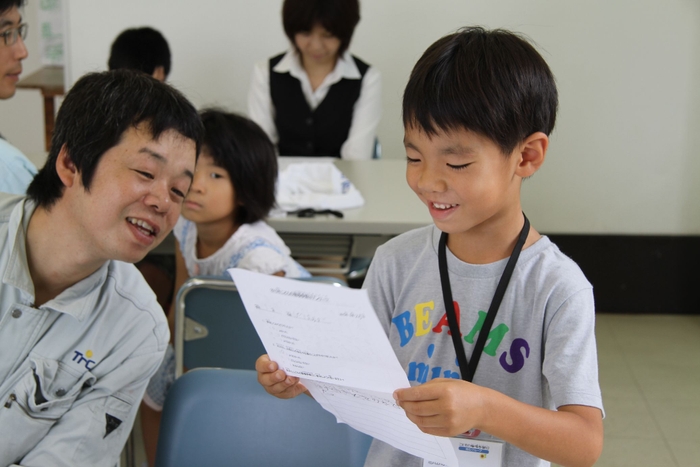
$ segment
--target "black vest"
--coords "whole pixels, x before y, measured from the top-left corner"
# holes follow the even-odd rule
[[[278,147],[279,154],[285,156],[325,156],[340,157],[340,149],[348,136],[352,120],[354,105],[360,95],[363,77],[370,66],[353,56],[362,79],[342,79],[330,87],[326,96],[317,108],[312,111],[302,92],[301,82],[289,73],[277,73],[272,70],[285,54],[269,59],[271,100],[275,110],[275,123],[279,138]]]

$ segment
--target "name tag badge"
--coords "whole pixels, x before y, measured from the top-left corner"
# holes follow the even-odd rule
[[[500,441],[463,438],[449,438],[455,451],[459,467],[502,467],[503,452],[504,442]],[[445,467],[445,464],[439,462],[424,460],[423,467]]]

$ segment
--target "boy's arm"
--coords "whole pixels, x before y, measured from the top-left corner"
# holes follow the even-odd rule
[[[530,405],[516,400],[497,391],[460,380],[448,379],[435,379],[420,386],[397,390],[394,397],[410,418],[424,432],[440,436],[453,436],[476,428],[504,440],[533,455],[566,466],[592,466],[598,458],[602,449],[603,439],[602,413],[598,408],[576,405],[565,405],[554,411]]]

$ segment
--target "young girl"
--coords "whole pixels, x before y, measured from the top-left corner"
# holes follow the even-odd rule
[[[355,28],[360,18],[358,0],[285,0],[282,8],[283,26],[292,46],[287,52],[255,65],[248,100],[248,111],[251,118],[263,128],[277,146],[280,156],[329,156],[347,159],[371,159],[375,151],[376,130],[381,116],[381,83],[379,71],[349,53],[348,48]]]
[[[295,278],[311,275],[291,257],[289,249],[275,231],[262,220],[275,203],[275,184],[277,176],[277,162],[274,147],[262,129],[252,121],[240,116],[211,108],[201,114],[205,130],[202,152],[199,157],[192,185],[182,207],[182,214],[173,231],[176,238],[176,275],[174,296],[188,277],[203,275],[223,275],[228,268],[238,267],[263,273]],[[167,391],[175,378],[174,351],[169,347],[162,365],[149,383],[142,406],[141,416],[149,465],[154,465],[160,415]],[[171,305],[169,316],[173,332],[174,311]]]

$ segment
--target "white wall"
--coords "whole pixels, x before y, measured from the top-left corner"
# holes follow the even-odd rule
[[[524,185],[523,195],[526,212],[539,230],[552,233],[700,234],[700,188],[696,182],[700,170],[700,101],[700,4],[694,0],[600,0],[563,2],[551,0],[363,0],[361,22],[351,46],[352,52],[382,70],[384,115],[378,131],[385,157],[403,158],[400,104],[402,91],[412,67],[425,48],[441,36],[462,26],[475,24],[512,29],[531,36],[555,73],[560,91],[560,112],[547,161],[543,169]],[[149,24],[161,30],[169,40],[174,57],[170,82],[182,90],[198,106],[217,104],[243,113],[252,64],[283,50],[287,45],[280,21],[281,0],[204,0],[197,2],[182,0],[68,0],[65,5],[68,19],[67,69],[72,82],[86,71],[105,69],[110,42],[124,28]],[[7,115],[8,102],[0,103],[0,129],[22,149],[32,153],[42,137],[40,101],[29,102],[29,96],[16,96],[13,115]]]

